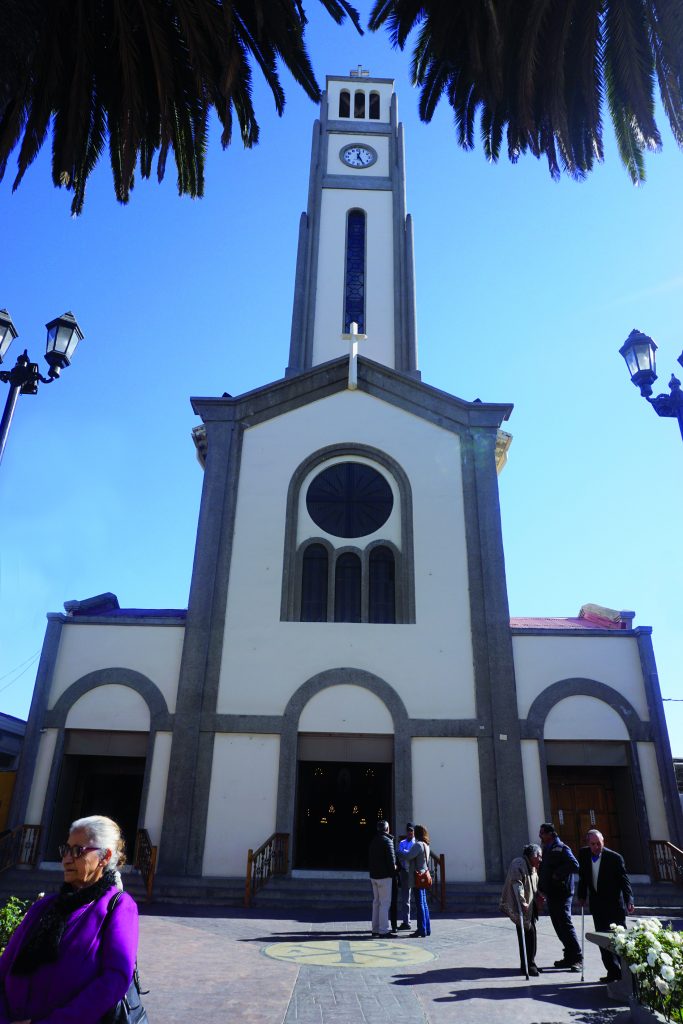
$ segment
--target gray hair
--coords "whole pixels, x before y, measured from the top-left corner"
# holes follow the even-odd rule
[[[125,844],[119,825],[110,818],[99,815],[93,815],[73,821],[69,831],[84,830],[89,843],[93,844],[99,850],[111,850],[111,856],[107,866],[114,871],[126,863]]]
[[[522,852],[523,856],[529,859],[533,857],[541,855],[542,853],[541,847],[537,844],[533,843],[528,843],[530,844],[525,845]]]
[[[596,835],[600,840],[604,842],[604,836],[597,828],[593,828],[586,831],[586,836],[592,835]]]

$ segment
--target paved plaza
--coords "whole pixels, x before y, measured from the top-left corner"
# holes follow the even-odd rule
[[[517,972],[517,946],[514,926],[503,916],[476,918],[452,915],[434,915],[430,939],[410,939],[407,932],[397,939],[372,940],[368,920],[331,920],[331,916],[313,912],[296,918],[272,916],[266,911],[155,905],[142,909],[139,965],[151,1024],[186,1024],[190,1019],[210,1024],[437,1024],[458,1020],[458,1024],[488,1024],[492,1019],[510,1024],[624,1024],[629,1019],[625,1008],[611,1003],[598,979],[604,972],[597,947],[586,941],[585,982],[576,974],[551,968],[562,952],[547,916],[539,920],[538,966],[550,968],[528,982]],[[580,936],[580,918],[574,919]],[[586,931],[593,923],[586,917]]]

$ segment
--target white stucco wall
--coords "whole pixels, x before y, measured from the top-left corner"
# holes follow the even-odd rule
[[[41,733],[31,789],[26,812],[26,824],[41,825],[47,787],[58,733],[57,729],[48,729]]]
[[[295,689],[318,672],[344,666],[370,671],[394,687],[412,717],[476,717],[459,440],[457,436],[363,393],[345,391],[248,429],[244,435],[218,702],[218,713],[281,714]],[[382,450],[401,464],[412,486],[415,566],[416,623],[403,625],[280,622],[286,499],[290,479],[300,463],[317,448],[354,439]]]
[[[596,698],[580,695],[563,699],[553,707],[547,717],[544,732],[544,740],[629,740],[629,734],[623,719],[611,706]]]
[[[638,742],[637,747],[650,831],[650,838],[654,840],[664,840],[670,838],[656,757],[656,752],[654,744],[645,742]]]
[[[395,366],[394,353],[393,217],[392,192],[331,189],[323,189],[320,214],[320,231],[312,360],[314,366],[349,352],[349,343],[341,340],[343,321],[347,213],[351,209],[363,209],[366,214],[366,328],[367,340],[359,343],[359,351],[367,357],[391,367]]]
[[[155,737],[148,791],[144,815],[144,828],[148,831],[153,844],[159,846],[160,842],[166,793],[172,736],[171,732],[157,732]]]
[[[248,848],[257,849],[275,830],[275,823],[279,749],[279,735],[219,734],[215,739],[207,821],[206,840],[202,874],[212,876],[244,877]]]
[[[351,685],[337,685],[326,689],[317,694],[308,702],[303,710],[299,724],[299,732],[323,732],[393,734],[393,723],[392,718],[384,703],[374,694],[365,688]]]
[[[437,854],[445,853],[446,862],[446,878],[459,881],[484,881],[485,877],[483,834],[477,740],[473,738],[413,738],[412,743],[413,781],[413,821],[427,826],[432,840],[432,850]],[[450,794],[448,802],[449,813],[444,813],[444,794]]]
[[[66,721],[66,729],[81,729],[96,728],[102,730],[147,732],[150,726],[150,715],[148,705],[138,692],[127,686],[110,684],[97,687],[83,695],[69,710]]]
[[[159,687],[166,700],[170,712],[174,713],[184,632],[183,626],[95,625],[79,623],[66,623],[63,627],[48,705],[53,708],[60,695],[73,683],[90,672],[113,667],[129,668],[146,676]]]
[[[548,820],[544,805],[541,768],[539,755],[538,744],[537,740],[522,740],[521,749],[527,816],[528,842],[537,842],[538,827],[541,822]]]
[[[636,638],[613,635],[603,637],[561,636],[533,636],[513,636],[513,647],[519,711],[520,718],[526,718],[533,700],[546,688],[556,682],[570,678],[588,678],[611,686],[627,698],[644,721],[649,717]]]

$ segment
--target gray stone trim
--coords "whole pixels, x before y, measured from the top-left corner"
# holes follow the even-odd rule
[[[470,428],[499,427],[512,413],[513,405],[463,401],[410,376],[359,355],[358,360],[358,389],[454,433],[466,434]],[[348,356],[342,356],[301,373],[254,390],[236,398],[193,397],[191,403],[194,411],[205,423],[237,420],[249,427],[348,389]]]
[[[61,695],[52,709],[46,712],[44,718],[44,727],[51,728],[64,729],[69,711],[80,698],[92,690],[104,685],[120,685],[129,687],[135,691],[145,700],[150,712],[150,733],[157,730],[170,731],[173,727],[173,716],[169,713],[167,703],[161,691],[155,683],[143,674],[129,668],[113,667],[96,670],[81,677],[69,686]]]
[[[361,81],[362,81],[364,85],[383,84],[394,85],[394,79],[392,78],[366,77],[359,80],[358,78],[349,76],[344,76],[326,75],[326,83],[333,82],[346,82],[352,85]]]
[[[683,846],[683,816],[673,766],[673,759],[663,706],[657,668],[649,629],[636,629],[635,631],[652,732],[652,738],[655,748],[662,792],[671,841],[679,847]]]
[[[48,621],[37,672],[35,685],[28,717],[8,819],[8,825],[12,828],[22,824],[37,824],[25,820],[33,779],[44,721],[48,706],[54,671],[58,654],[64,617],[60,615],[48,615]]]
[[[64,756],[65,744],[65,729],[61,726],[58,730],[53,755],[43,806],[41,821],[41,834],[39,843],[38,864],[46,858],[46,849],[52,823],[52,817],[55,805]]]
[[[475,738],[479,740],[483,735],[480,721],[476,719],[413,719],[409,721],[410,736],[417,737],[440,738]]]
[[[51,613],[50,618],[70,626],[90,625],[105,626],[157,626],[185,627],[185,616],[143,616],[99,616],[95,615],[74,617],[60,613]]]
[[[161,841],[160,870],[169,874],[201,874],[210,770],[209,745],[200,735],[201,713],[215,714],[222,654],[244,424],[236,422],[232,416],[206,420],[208,448],[183,650],[182,654]]]
[[[406,473],[396,461],[385,453],[373,447],[353,442],[346,442],[325,447],[313,453],[298,466],[290,481],[287,495],[285,525],[285,540],[283,556],[283,579],[281,601],[281,621],[297,621],[300,617],[300,589],[302,546],[296,546],[299,494],[303,481],[314,468],[334,458],[341,456],[362,456],[383,466],[392,476],[398,488],[400,497],[401,539],[401,559],[397,567],[397,594],[401,594],[400,605],[397,599],[397,622],[408,623],[415,622],[415,600],[412,501],[412,490]],[[328,589],[328,622],[333,609]]]
[[[470,606],[477,714],[485,728],[478,744],[484,833],[488,838],[486,846],[486,880],[501,878],[508,864],[527,840],[526,809],[514,664],[509,618],[495,454],[496,430],[489,428],[461,438],[461,460],[465,506],[465,522],[469,576]]]
[[[582,627],[570,628],[532,628],[511,626],[511,636],[572,637],[599,637],[605,639],[633,639],[634,631],[630,630],[588,629]]]
[[[332,134],[357,135],[360,136],[371,136],[388,135],[391,125],[385,121],[351,119],[330,119],[328,122],[328,131]]]
[[[405,372],[420,379],[421,375],[418,366],[417,324],[414,243],[413,221],[411,215],[407,214],[405,220],[405,227],[404,231],[406,260],[405,279],[405,333],[406,357],[403,368]]]
[[[393,818],[397,822],[410,820],[412,809],[412,762],[409,721],[405,705],[394,689],[378,676],[366,671],[349,667],[341,667],[319,673],[308,680],[294,692],[285,709],[281,735],[277,803],[276,830],[291,834],[294,843],[295,805],[299,723],[302,711],[310,699],[323,690],[335,685],[350,684],[366,688],[382,700],[392,716],[394,727],[394,797]],[[292,850],[292,863],[296,853]]]
[[[310,240],[308,215],[303,211],[300,218],[297,253],[290,339],[289,362],[285,372],[287,376],[300,372],[305,368],[302,361],[303,353],[302,341],[305,335],[306,313],[306,270],[309,258]]]
[[[322,188],[335,190],[390,191],[392,187],[391,177],[365,175],[361,176],[353,176],[349,174],[327,174],[322,177]]]
[[[522,738],[543,740],[546,717],[559,701],[571,696],[589,696],[605,702],[617,712],[624,722],[632,743],[651,740],[650,723],[642,721],[631,703],[619,691],[604,683],[588,678],[568,678],[553,683],[536,696],[530,707],[526,720],[520,720]]]
[[[233,733],[248,734],[281,734],[283,722],[283,715],[245,715],[218,713],[214,715],[202,715],[202,731],[214,733],[229,734]]]

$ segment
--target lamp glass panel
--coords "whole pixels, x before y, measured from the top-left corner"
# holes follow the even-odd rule
[[[6,354],[13,339],[13,335],[8,326],[0,325],[0,362]]]
[[[655,371],[655,357],[654,350],[650,343],[641,342],[635,345],[633,350],[637,364],[637,370]]]
[[[63,356],[70,361],[74,353],[78,343],[78,335],[74,328],[66,325],[57,325],[49,329],[46,352],[54,352]]]

